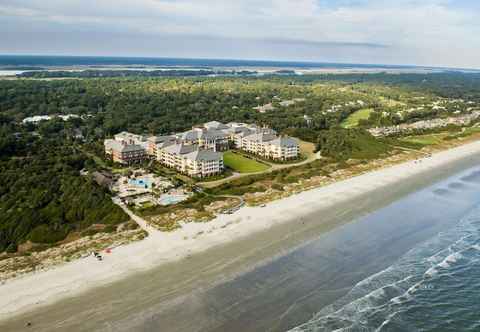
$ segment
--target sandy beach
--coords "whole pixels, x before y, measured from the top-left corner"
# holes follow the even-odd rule
[[[294,225],[305,221],[303,217],[320,210],[335,206],[344,202],[349,202],[381,188],[393,188],[411,177],[418,176],[443,167],[447,169],[453,163],[480,154],[480,142],[474,142],[449,150],[440,152],[419,161],[411,161],[362,175],[323,187],[297,194],[269,204],[265,207],[246,207],[231,215],[222,215],[207,223],[187,223],[178,231],[167,233],[150,230],[150,236],[142,241],[116,248],[110,254],[102,253],[105,259],[100,262],[92,256],[69,263],[50,270],[36,273],[8,281],[0,287],[0,320],[4,320],[65,298],[72,297],[95,287],[102,286],[127,277],[139,272],[143,272],[162,265],[194,255],[223,244],[239,241],[253,234],[267,230],[277,225],[288,224]]]

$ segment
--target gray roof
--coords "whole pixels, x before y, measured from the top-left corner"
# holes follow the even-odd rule
[[[186,155],[185,157],[191,160],[202,161],[219,161],[223,159],[223,154],[221,153],[215,152],[211,150],[196,150]]]
[[[203,139],[226,138],[228,135],[229,134],[221,130],[211,129],[209,129],[205,131],[202,134],[201,138]]]
[[[192,152],[195,151],[196,147],[197,146],[191,145],[178,144],[174,144],[163,149],[165,150],[165,151],[172,154],[182,155],[183,154],[187,154]]]
[[[241,126],[243,127],[237,127],[233,128],[235,134],[243,134],[241,135],[246,136],[256,133],[254,132],[256,131],[249,128],[245,127]]]
[[[156,144],[157,148],[165,148],[172,145],[176,144],[176,141],[174,140],[167,140]]]
[[[131,152],[138,151],[142,150],[145,151],[145,148],[139,145],[132,144],[130,145],[123,145],[122,150],[121,148],[120,152]]]
[[[121,138],[124,139],[137,139],[141,141],[146,141],[146,137],[142,135],[135,134],[124,131],[114,135],[115,139]]]
[[[268,142],[273,140],[277,138],[277,136],[273,134],[260,133],[256,133],[246,136],[245,135],[245,139],[252,141],[263,142]]]
[[[107,187],[110,186],[113,182],[112,175],[105,172],[100,172],[96,171],[92,173],[93,178],[98,185]]]
[[[217,121],[212,121],[204,124],[204,127],[208,129],[227,129],[229,126]]]
[[[118,141],[111,139],[107,139],[104,141],[104,145],[106,149],[111,149],[116,150],[118,151],[122,149],[123,145],[120,141]]]
[[[298,146],[298,144],[297,140],[287,136],[283,136],[285,137],[279,137],[270,142],[270,144],[282,147],[294,147]]]
[[[133,145],[127,145],[122,143],[122,142],[110,139],[106,139],[104,143],[106,149],[110,149],[114,150],[118,152],[126,152],[139,151],[141,150],[145,151],[145,148],[139,145],[131,144]]]
[[[191,141],[198,140],[201,136],[202,132],[198,130],[190,130],[179,134],[181,140],[186,141]]]
[[[149,141],[155,144],[162,143],[168,141],[173,141],[175,140],[175,136],[171,135],[166,135],[164,136],[152,136],[148,138]]]
[[[190,130],[179,134],[180,139],[185,142],[194,141],[201,139],[205,139],[224,138],[228,136],[228,134],[221,130],[213,129],[207,129],[205,130]]]

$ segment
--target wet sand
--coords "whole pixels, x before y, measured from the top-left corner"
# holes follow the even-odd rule
[[[110,331],[212,331],[216,330],[243,331],[281,330],[295,325],[319,307],[319,303],[328,304],[346,292],[355,280],[391,261],[414,243],[429,237],[448,223],[431,224],[423,229],[412,228],[398,235],[401,245],[388,247],[387,244],[395,239],[395,231],[399,232],[398,224],[389,223],[388,214],[381,217],[382,224],[391,225],[393,229],[366,233],[381,235],[385,239],[358,237],[344,238],[345,244],[339,251],[335,241],[342,237],[337,231],[347,228],[347,234],[365,234],[365,228],[348,228],[362,223],[350,223],[409,194],[467,168],[478,164],[480,156],[475,154],[420,172],[392,185],[380,186],[366,193],[301,214],[291,222],[276,224],[267,229],[248,235],[241,240],[218,245],[203,252],[192,255],[180,261],[170,263],[82,293],[16,316],[11,315],[0,323],[0,331],[32,330],[25,327],[25,322],[32,322],[35,331],[53,331],[57,330],[82,331],[103,330]],[[292,303],[298,300],[297,296],[316,299],[310,310],[291,308]],[[320,252],[320,256],[314,255],[314,265],[296,263],[295,255],[303,256]],[[360,265],[367,267],[360,272],[354,272],[338,277],[348,267]],[[316,280],[320,276],[319,281],[324,290],[315,297],[310,294],[320,285],[307,280]],[[363,248],[367,261],[359,261],[357,255],[365,243],[372,245]],[[445,205],[435,203],[429,211],[441,211],[440,207]],[[374,257],[377,250],[382,250],[383,255]],[[296,311],[300,313],[293,316],[289,314]],[[464,209],[460,203],[458,210]],[[315,266],[323,266],[319,271]],[[305,249],[312,245],[314,249]]]

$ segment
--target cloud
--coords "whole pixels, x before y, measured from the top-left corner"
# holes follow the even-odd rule
[[[287,46],[300,46],[323,47],[327,47],[350,48],[370,48],[375,49],[388,48],[389,46],[384,44],[359,42],[331,42],[313,41],[297,39],[279,38],[272,38],[270,39],[265,39],[264,41],[269,43]]]
[[[239,53],[235,58],[248,57],[270,57],[299,60],[373,62],[471,67],[480,67],[480,61],[475,54],[480,54],[480,24],[478,20],[480,9],[479,3],[469,0],[398,0],[394,2],[377,0],[164,0],[23,0],[2,0],[0,7],[0,28],[11,36],[10,40],[18,36],[26,40],[39,38],[52,50],[67,52],[93,52],[98,48],[90,34],[109,36],[112,53],[128,54],[141,52],[159,56],[175,56],[175,52],[194,56],[224,57],[232,55],[232,47]],[[24,44],[17,52],[41,52]],[[0,52],[16,52],[11,45],[0,45]],[[163,44],[154,43],[149,45],[135,46],[142,41],[149,43],[160,39]],[[54,33],[58,41],[52,41],[42,34]],[[68,41],[68,35],[74,36],[77,47],[73,47]],[[210,51],[195,41],[195,36],[209,46]],[[121,45],[114,44],[114,40],[123,40]],[[109,50],[101,47],[102,53]]]

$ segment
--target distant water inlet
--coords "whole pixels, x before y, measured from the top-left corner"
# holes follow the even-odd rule
[[[480,331],[480,303],[479,299],[480,283],[480,207],[477,207],[454,228],[439,235],[411,250],[393,265],[382,271],[360,282],[344,297],[317,313],[313,319],[290,331],[455,331]]]

